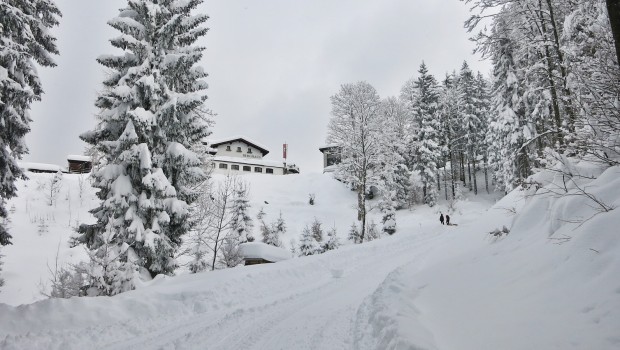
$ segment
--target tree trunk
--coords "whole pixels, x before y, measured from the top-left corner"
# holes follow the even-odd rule
[[[476,172],[476,156],[474,156],[472,160],[473,164],[473,182],[474,194],[477,195],[478,193],[477,185]]]
[[[471,191],[473,190],[472,185],[472,178],[471,165],[471,161],[469,158],[467,161],[468,176],[469,184],[469,190]]]
[[[447,172],[446,168],[447,162],[445,162],[444,165],[444,185],[445,199],[448,200],[448,196],[447,179]]]
[[[606,0],[607,7],[611,28],[614,39],[617,59],[620,65],[620,0]]]
[[[450,151],[450,183],[452,186],[452,198],[453,200],[455,196],[456,198],[456,190],[454,184],[454,179],[456,179],[456,177],[454,173],[455,170],[454,165],[454,158],[452,154],[452,151]]]
[[[215,264],[217,256],[218,246],[219,234],[218,234],[215,242],[214,251],[212,262],[212,269],[210,270],[214,271]]]
[[[464,154],[461,150],[460,155],[460,169],[461,167],[460,175],[460,179],[464,184],[465,186],[465,179],[466,181],[465,174],[465,165]]]
[[[365,189],[366,187],[364,183],[358,186],[358,219],[361,223],[360,242],[363,243],[365,234],[366,219],[365,194]]]
[[[485,150],[484,155],[484,166],[485,184],[487,194],[491,193],[489,191],[488,170],[488,163],[487,154]]]

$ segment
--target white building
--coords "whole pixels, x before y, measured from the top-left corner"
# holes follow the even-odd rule
[[[283,161],[276,161],[263,158],[270,152],[267,148],[243,136],[236,136],[220,140],[208,140],[206,143],[210,149],[209,153],[213,155],[212,162],[213,172],[223,174],[259,173],[276,175],[295,174],[299,173],[299,168],[292,164],[288,164]]]

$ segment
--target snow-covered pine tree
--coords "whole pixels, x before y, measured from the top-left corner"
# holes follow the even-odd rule
[[[406,164],[407,146],[406,142],[407,136],[407,131],[410,127],[408,120],[407,112],[402,102],[394,97],[390,97],[382,102],[382,113],[383,117],[380,140],[380,144],[383,151],[379,156],[379,177],[376,181],[381,193],[389,193],[394,209],[402,209],[407,205],[408,191],[411,186],[410,181],[411,174]]]
[[[489,124],[489,131],[487,135],[487,143],[489,147],[489,162],[493,168],[497,189],[504,191],[509,191],[525,178],[531,174],[531,168],[526,148],[522,147],[525,142],[522,127],[525,123],[525,108],[523,98],[523,88],[520,77],[521,71],[517,66],[514,56],[514,41],[510,38],[508,24],[499,17],[493,30],[499,39],[495,44],[493,52],[493,93]]]
[[[488,82],[480,72],[478,72],[475,81],[475,110],[479,123],[478,127],[476,131],[477,135],[476,136],[478,152],[482,157],[483,162],[482,166],[485,178],[485,189],[487,193],[489,193],[488,168],[488,147],[486,143],[486,136],[488,132],[488,126],[490,103],[490,95],[489,93]],[[474,186],[476,190],[478,186]]]
[[[425,204],[435,206],[438,196],[438,187],[436,183],[437,173],[437,163],[441,156],[441,151],[439,147],[439,130],[441,126],[436,114],[438,104],[439,92],[436,80],[429,72],[426,64],[422,63],[418,71],[419,75],[417,79],[412,79],[404,85],[401,91],[401,98],[405,103],[415,130],[411,135],[410,145],[412,153],[408,163],[410,168],[419,172],[421,178]]]
[[[235,191],[235,195],[231,209],[233,215],[231,223],[231,229],[236,232],[239,242],[253,241],[252,233],[253,221],[249,214],[249,210],[250,206],[249,201],[249,185],[241,179],[237,179]]]
[[[98,62],[111,70],[97,99],[96,106],[100,109],[99,122],[95,129],[80,135],[82,139],[97,148],[102,156],[99,169],[93,173],[93,186],[99,189],[98,196],[102,203],[91,211],[98,221],[92,225],[80,225],[77,241],[83,243],[96,255],[105,255],[105,241],[112,247],[125,247],[113,254],[120,265],[133,264],[144,268],[153,276],[160,273],[171,274],[177,266],[173,257],[183,236],[190,228],[188,207],[198,196],[197,184],[205,178],[199,157],[190,150],[209,134],[208,112],[204,106],[206,86],[204,69],[197,65],[202,56],[203,47],[195,46],[196,41],[208,31],[202,24],[209,18],[203,14],[191,14],[203,0],[129,0],[118,16],[109,21],[109,25],[122,33],[111,41],[111,45],[125,52],[119,55],[106,55],[98,57]],[[121,289],[104,290],[108,294],[117,294]],[[130,279],[122,283],[131,286]],[[116,271],[106,271],[110,275]]]
[[[476,169],[476,161],[479,145],[478,135],[478,130],[481,123],[477,115],[476,84],[475,77],[467,62],[463,62],[459,75],[458,85],[459,97],[459,121],[462,125],[465,155],[466,155],[468,181],[470,190],[477,194]]]
[[[0,245],[11,244],[11,235],[3,224],[3,219],[8,217],[4,201],[16,196],[16,180],[26,178],[16,161],[29,151],[25,143],[25,136],[30,130],[31,119],[29,113],[31,103],[40,100],[43,93],[36,66],[51,67],[56,66],[50,54],[58,54],[56,42],[49,29],[57,25],[61,13],[52,0],[2,0],[0,4],[0,194]]]
[[[286,233],[286,224],[282,216],[281,211],[277,220],[269,225],[265,224],[263,220],[261,230],[263,237],[262,241],[264,243],[278,247],[282,247],[281,237]]]
[[[298,248],[298,252],[299,256],[306,256],[318,254],[321,252],[321,248],[319,244],[316,240],[310,226],[306,225],[302,231]]]
[[[324,252],[337,249],[339,248],[341,244],[338,236],[337,235],[337,231],[335,226],[328,231],[327,235],[327,239],[322,245],[322,251]]]
[[[396,232],[396,212],[393,205],[389,194],[383,196],[379,204],[379,207],[382,213],[382,217],[383,231],[391,235]]]
[[[359,229],[355,222],[350,226],[347,239],[356,244],[361,243],[362,243],[361,236]]]
[[[440,121],[439,144],[443,158],[442,160],[443,168],[445,199],[448,200],[451,193],[451,198],[454,198],[455,192],[456,181],[459,177],[458,172],[459,171],[458,162],[456,157],[457,134],[458,129],[456,125],[458,113],[458,92],[455,81],[455,73],[447,74],[443,82],[439,97],[438,117]],[[449,181],[450,191],[448,191],[448,186],[447,181]]]
[[[272,245],[280,247],[282,247],[282,244],[281,239],[286,233],[287,228],[281,212],[280,212],[279,216],[275,223],[272,224],[272,241],[273,239]]]
[[[315,217],[311,225],[311,228],[312,234],[314,238],[318,243],[322,243],[324,238],[324,231],[323,233],[322,223]]]

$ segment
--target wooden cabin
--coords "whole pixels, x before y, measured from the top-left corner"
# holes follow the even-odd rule
[[[89,173],[92,169],[92,161],[90,156],[78,155],[67,155],[68,165],[68,172],[71,173],[76,174]]]

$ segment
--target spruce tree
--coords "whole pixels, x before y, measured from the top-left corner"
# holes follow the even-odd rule
[[[359,229],[355,222],[351,224],[351,226],[348,233],[348,240],[349,240],[356,244],[361,243],[362,243],[361,236]]]
[[[436,80],[428,71],[427,67],[423,62],[418,71],[419,75],[417,79],[410,79],[401,90],[401,98],[407,107],[412,125],[412,129],[410,133],[408,146],[410,151],[407,164],[411,170],[419,173],[422,183],[424,202],[431,206],[435,206],[438,195],[438,186],[436,186],[437,164],[441,156],[441,151],[439,145],[439,134],[440,124],[436,114],[439,100],[439,92]]]
[[[321,245],[323,253],[324,252],[334,250],[339,248],[341,244],[338,236],[337,235],[337,231],[335,227],[334,227],[328,231],[327,235],[327,239],[325,243]]]
[[[321,252],[321,248],[319,244],[315,238],[312,230],[307,224],[303,230],[300,238],[299,247],[298,245],[299,256],[306,256],[313,255],[317,254]]]
[[[476,159],[478,151],[478,129],[481,123],[476,112],[476,84],[475,77],[468,64],[464,62],[460,70],[458,87],[459,95],[459,121],[462,127],[465,155],[466,155],[469,189],[477,194],[477,188],[475,178]]]
[[[56,66],[50,54],[58,54],[56,40],[48,30],[57,25],[61,13],[52,0],[2,0],[0,4],[0,245],[11,244],[11,236],[3,221],[9,216],[5,207],[5,201],[17,195],[15,181],[27,178],[16,162],[28,151],[25,141],[25,136],[30,130],[31,119],[29,113],[32,102],[41,100],[43,90],[38,75],[36,65],[47,67]]]
[[[235,194],[231,210],[234,213],[231,221],[231,227],[239,241],[242,242],[253,241],[252,233],[253,221],[248,212],[250,207],[248,195],[249,193],[248,185],[239,179],[236,183]]]
[[[170,0],[132,0],[108,24],[122,33],[111,41],[111,45],[125,52],[118,55],[102,55],[97,62],[111,70],[95,103],[100,110],[97,128],[81,135],[82,139],[94,147],[101,155],[98,170],[93,173],[93,186],[99,189],[100,205],[91,211],[97,220],[96,224],[80,226],[76,241],[85,244],[99,266],[104,262],[114,262],[111,268],[106,268],[94,285],[103,294],[114,294],[132,288],[132,272],[137,268],[146,269],[152,277],[160,273],[171,274],[177,266],[174,257],[183,237],[190,228],[188,207],[198,196],[197,186],[204,178],[200,158],[191,150],[208,134],[209,118],[204,105],[207,85],[203,68],[197,65],[205,48],[194,45],[208,31],[203,25],[208,18],[205,14],[191,14],[203,0],[174,1]]]

